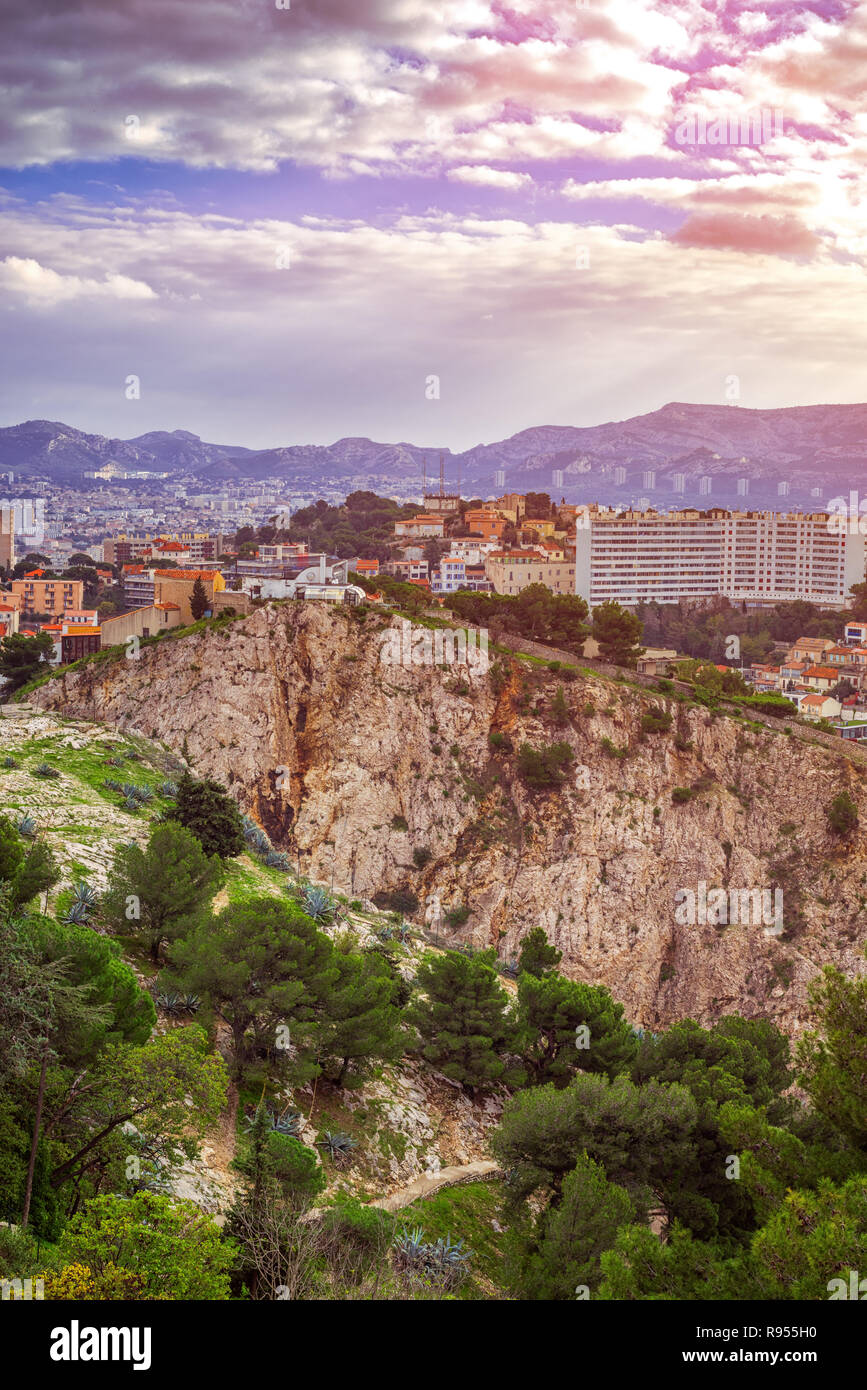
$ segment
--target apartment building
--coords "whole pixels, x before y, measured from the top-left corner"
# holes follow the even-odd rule
[[[222,533],[190,532],[173,532],[155,536],[130,533],[122,533],[114,537],[107,537],[103,542],[103,558],[109,564],[122,565],[152,554],[176,557],[166,546],[178,547],[178,553],[187,553],[191,564],[217,559],[224,552],[229,538]]]
[[[614,515],[589,514],[587,525],[576,528],[575,590],[593,607],[610,599],[631,607],[644,602],[675,603],[681,600],[705,600],[720,595],[754,608],[800,598],[827,607],[846,605],[851,585],[864,579],[865,537],[856,535],[839,536],[828,532],[828,514],[790,515],[780,513],[685,509],[667,514],[630,510]]]
[[[786,654],[786,664],[800,662],[810,664],[815,664],[821,661],[826,653],[835,646],[834,639],[802,637],[795,642]]]
[[[502,548],[497,538],[486,539],[472,537],[455,537],[451,538],[449,553],[451,557],[463,560],[467,565],[474,566],[484,565],[486,558],[491,552]]]
[[[264,563],[274,563],[280,565],[293,563],[298,557],[307,554],[307,546],[300,542],[278,542],[274,543],[259,543],[256,556]]]
[[[829,532],[827,514],[736,513],[730,513],[723,523],[725,532],[722,560],[722,592],[732,600],[760,605],[800,598],[824,606],[841,606],[848,602],[851,584],[863,581],[865,565],[865,536],[840,536]]]
[[[154,574],[153,570],[140,565],[123,565],[124,602],[128,608],[150,608],[154,603],[155,597]]]
[[[425,580],[429,578],[429,565],[427,561],[422,559],[403,559],[386,562],[382,567],[381,572],[385,575],[389,575],[404,582],[408,582],[421,579]]]
[[[490,554],[485,563],[485,573],[496,593],[514,596],[532,584],[543,584],[554,593],[565,594],[574,592],[575,582],[575,564],[565,561],[551,561],[545,552],[533,549],[495,551]]]
[[[15,563],[14,506],[1,506],[0,511],[0,569],[11,569]]]
[[[477,536],[484,540],[499,539],[502,535],[509,521],[499,511],[492,508],[467,509],[464,515],[464,522],[473,536]]]
[[[12,594],[21,597],[21,613],[26,616],[38,613],[45,613],[56,618],[70,610],[81,610],[83,606],[84,583],[80,580],[48,579],[40,577],[35,573],[12,582],[11,588]]]
[[[448,556],[443,556],[440,561],[438,583],[431,575],[431,584],[432,592],[444,594],[457,592],[465,587],[465,579],[466,565],[464,559]]]

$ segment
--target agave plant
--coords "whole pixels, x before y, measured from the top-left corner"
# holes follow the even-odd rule
[[[18,833],[27,838],[32,838],[36,835],[37,825],[36,819],[26,813],[17,824]]]
[[[127,797],[121,807],[128,812],[133,813],[137,812],[140,808],[140,802],[134,798]]]
[[[164,993],[156,995],[156,1001],[157,1005],[170,1015],[175,1015],[183,1012],[184,1007],[184,1003],[180,995],[172,992],[173,993]]]
[[[512,978],[517,978],[519,971],[517,958],[512,957],[508,962],[500,964],[501,973]]]
[[[164,798],[171,799],[175,799],[178,789],[178,784],[171,780],[166,780],[158,784],[156,791],[158,795]]]
[[[392,940],[395,934],[394,928],[385,925],[376,932],[378,939],[384,942]]]
[[[303,1117],[298,1110],[289,1110],[284,1113],[279,1114],[267,1108],[264,1110],[267,1130],[292,1137],[299,1135],[301,1131]],[[256,1125],[259,1113],[258,1106],[252,1116],[246,1116],[245,1121],[248,1131],[252,1131]]]
[[[326,1150],[333,1161],[340,1163],[346,1160],[357,1146],[356,1140],[350,1136],[340,1131],[325,1131],[317,1142],[318,1146]]]
[[[301,1132],[303,1118],[300,1111],[290,1110],[279,1116],[274,1118],[270,1126],[275,1132],[292,1137],[297,1137]]]
[[[315,921],[328,921],[334,914],[334,903],[326,889],[316,886],[309,886],[304,889],[302,904],[305,913]]]
[[[73,886],[73,902],[83,904],[89,910],[93,910],[97,904],[97,895],[94,889],[83,880]]]
[[[253,826],[250,832],[245,837],[255,852],[261,855],[271,852],[272,847],[269,838],[259,827]]]
[[[57,778],[61,775],[58,770],[47,762],[41,762],[33,771],[33,775],[45,778]]]
[[[122,786],[120,782],[113,778],[103,779],[102,786],[107,791],[118,792],[122,791]]]
[[[291,871],[291,864],[288,858],[284,853],[273,850],[270,850],[264,857],[264,863],[269,867],[282,870],[288,873]]]
[[[422,1274],[439,1283],[456,1283],[466,1274],[471,1252],[465,1249],[462,1240],[452,1243],[449,1235],[431,1242],[425,1241],[420,1227],[409,1231],[405,1230],[398,1234],[393,1242],[397,1266],[411,1272]]]
[[[195,994],[189,993],[183,997],[182,1005],[183,1010],[188,1013],[197,1013],[201,1005],[200,997]]]
[[[417,1227],[412,1230],[403,1230],[395,1236],[392,1248],[396,1251],[398,1265],[409,1268],[420,1266],[425,1245],[423,1232],[421,1228]]]
[[[90,909],[83,903],[73,901],[62,916],[61,921],[66,924],[86,925],[90,914]]]
[[[149,787],[133,783],[123,783],[121,789],[127,800],[134,800],[140,804],[145,804],[153,799],[153,791]]]
[[[105,760],[106,765],[113,767],[121,767],[124,765],[124,761],[121,757],[111,756]]]
[[[430,1247],[430,1262],[434,1269],[448,1275],[458,1272],[463,1272],[469,1262],[470,1252],[464,1248],[464,1244],[462,1239],[452,1243],[448,1234],[445,1238],[439,1237]]]
[[[10,755],[6,755],[3,759],[2,767],[9,769],[17,769],[19,765],[14,757]]]
[[[280,1114],[264,1106],[264,1114],[267,1130],[291,1136],[295,1136],[300,1133],[302,1121],[301,1113],[293,1109]],[[247,1115],[244,1121],[249,1132],[255,1128],[261,1107],[257,1106],[252,1115]]]

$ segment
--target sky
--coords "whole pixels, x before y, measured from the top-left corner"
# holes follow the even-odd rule
[[[26,0],[0,17],[0,425],[41,417],[124,439],[155,429],[187,429],[211,441],[267,447],[359,436],[461,450],[540,424],[586,425],[633,416],[676,400],[763,408],[866,399],[867,3],[733,3],[715,0],[164,0]]]

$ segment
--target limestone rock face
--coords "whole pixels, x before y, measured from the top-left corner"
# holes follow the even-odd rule
[[[307,875],[359,900],[402,888],[419,899],[418,920],[434,894],[447,910],[470,909],[460,926],[443,921],[440,942],[469,940],[514,957],[527,930],[540,924],[562,952],[567,974],[609,987],[635,1024],[652,1029],[689,1015],[706,1024],[727,1011],[769,1016],[794,1035],[807,1023],[806,988],[825,962],[861,974],[867,925],[867,853],[860,830],[848,841],[831,834],[824,808],[844,788],[855,799],[867,827],[865,771],[848,757],[799,738],[749,728],[741,721],[587,674],[573,680],[503,657],[490,674],[472,666],[386,665],[379,659],[391,617],[296,603],[265,607],[242,621],[142,648],[138,659],[91,663],[46,684],[30,697],[35,704],[144,734],[186,754],[198,775],[217,777]],[[756,922],[685,921],[686,891],[699,894],[702,882],[710,889],[783,891],[783,932]],[[567,742],[574,756],[562,788],[534,791],[517,774],[518,749]],[[673,721],[668,732],[641,732],[642,714],[666,704]],[[556,723],[550,706],[560,683],[569,709],[566,723]],[[689,800],[673,802],[674,788],[689,788]]]

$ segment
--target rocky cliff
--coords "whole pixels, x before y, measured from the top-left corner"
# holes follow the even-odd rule
[[[528,928],[540,924],[561,950],[567,974],[609,986],[635,1023],[651,1029],[689,1014],[707,1024],[726,1011],[769,1015],[794,1034],[805,1025],[807,985],[825,961],[860,974],[867,927],[867,852],[860,832],[845,840],[831,832],[824,808],[846,788],[867,825],[867,773],[840,752],[585,672],[551,672],[539,665],[500,657],[489,672],[466,666],[388,666],[379,659],[389,615],[328,610],[310,603],[262,608],[247,619],[143,647],[137,660],[94,661],[50,681],[29,698],[37,705],[144,734],[186,753],[198,774],[217,776],[309,876],[355,898],[403,889],[425,904],[434,893],[453,918],[442,926],[441,940],[471,939],[511,958]],[[687,892],[710,890],[782,890],[782,931],[754,922],[684,921]],[[526,743],[536,748],[566,742],[574,755],[561,788],[533,790],[518,773],[517,751]],[[671,717],[671,727],[652,732],[647,714],[653,706]],[[562,685],[566,711],[553,703]]]

